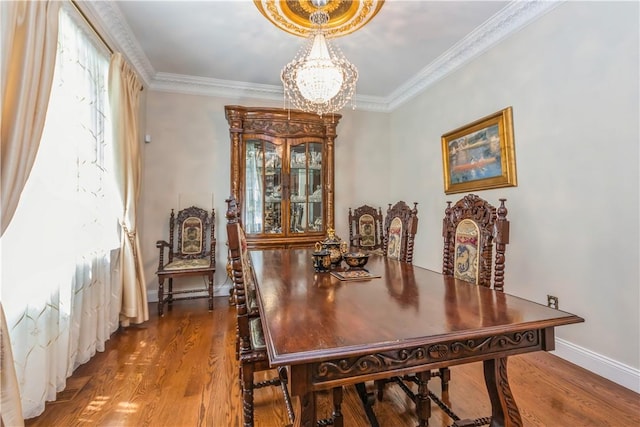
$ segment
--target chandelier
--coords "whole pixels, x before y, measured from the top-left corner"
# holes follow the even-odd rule
[[[284,87],[285,101],[289,99],[297,109],[322,115],[339,111],[355,94],[358,72],[356,67],[347,60],[339,49],[331,44],[326,40],[324,27],[329,21],[328,13],[319,9],[327,0],[313,0],[313,4],[319,8],[309,16],[314,28],[306,43],[291,62],[284,67],[281,73],[281,78]]]

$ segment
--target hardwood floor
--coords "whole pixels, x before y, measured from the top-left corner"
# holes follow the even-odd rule
[[[206,300],[180,301],[159,320],[154,303],[150,305],[151,319],[144,324],[117,331],[107,343],[106,350],[78,368],[68,380],[66,391],[59,394],[64,401],[49,403],[41,416],[26,421],[26,426],[164,426],[171,427],[194,426],[231,427],[242,426],[242,409],[237,378],[238,369],[235,357],[235,312],[224,297],[215,298],[214,312],[208,312]],[[541,352],[509,358],[509,379],[525,426],[571,427],[640,426],[640,395],[547,353]],[[468,365],[453,367],[449,394],[453,409],[464,419],[491,415],[483,379],[481,362]],[[382,427],[416,426],[411,403],[396,385],[387,387],[384,400],[375,403],[374,409]],[[272,387],[255,391],[255,427],[281,427],[286,421],[286,413],[278,389]],[[360,402],[353,387],[346,387],[342,409],[346,426],[363,427],[368,425]],[[433,404],[430,427],[447,427],[454,422]],[[319,396],[319,408],[328,416],[330,409],[329,392]],[[429,388],[439,395],[440,383],[434,379]]]

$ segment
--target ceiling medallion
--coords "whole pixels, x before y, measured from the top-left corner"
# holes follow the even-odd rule
[[[349,34],[363,27],[375,16],[384,4],[384,0],[328,0],[321,10],[327,13],[330,17],[329,21],[324,25],[324,32],[327,38],[334,38]],[[310,14],[318,9],[311,0],[254,0],[254,4],[266,18],[279,28],[289,33],[302,37],[307,37],[315,30],[309,18]]]

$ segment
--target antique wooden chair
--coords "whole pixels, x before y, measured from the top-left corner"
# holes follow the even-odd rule
[[[505,251],[509,241],[509,222],[506,218],[507,212],[505,205],[506,199],[500,199],[500,205],[497,209],[486,201],[474,194],[468,194],[451,206],[452,202],[448,201],[444,216],[442,233],[444,241],[443,252],[443,274],[461,280],[480,286],[492,288],[498,291],[503,291],[504,285]],[[448,367],[430,371],[430,377],[440,377],[442,394],[447,393],[450,379],[450,371]],[[415,375],[396,377],[392,380],[396,382],[404,381],[417,382]],[[382,399],[384,384],[389,381],[378,381],[378,399]],[[438,405],[442,403],[438,398],[432,397]],[[401,385],[402,388],[411,395],[408,388]]]
[[[389,258],[396,259],[405,262],[412,263],[414,242],[418,224],[417,212],[417,205],[416,201],[412,210],[404,201],[400,201],[393,205],[389,204],[385,219],[383,246],[383,253]]]
[[[172,303],[177,300],[201,298],[208,298],[208,309],[213,311],[213,306],[216,240],[215,235],[215,211],[211,210],[211,216],[206,210],[192,206],[178,212],[177,216],[171,211],[169,223],[169,241],[159,240],[155,244],[159,251],[159,260],[157,274],[159,283],[158,294],[158,313],[162,317],[165,302],[171,308]],[[203,276],[207,282],[205,289],[187,289],[175,290],[173,286],[173,278]],[[164,283],[165,279],[169,279],[167,291],[165,295]],[[165,264],[165,249],[168,249],[168,259]],[[179,297],[174,296],[181,294],[188,295]]]
[[[348,221],[349,219],[349,244],[354,248],[365,251],[382,251],[383,245],[383,216],[380,208],[376,209],[368,205],[363,205],[353,210],[349,207]]]
[[[383,250],[383,254],[389,259],[412,263],[413,257],[413,253],[414,241],[418,226],[417,207],[417,202],[414,202],[414,207],[410,208],[404,201],[399,201],[394,205],[389,204],[384,224]],[[372,425],[376,425],[375,417],[372,408],[375,398],[372,393],[366,391],[364,383],[357,383],[355,386],[364,407],[366,414]],[[396,382],[401,383],[402,379],[398,377],[383,379],[373,381],[378,391],[378,399],[382,401],[384,386],[390,382]],[[397,284],[391,284],[392,287]]]
[[[231,198],[226,201],[228,205],[227,215],[227,233],[232,276],[234,287],[233,299],[235,303],[237,318],[237,340],[236,355],[240,365],[239,376],[243,405],[244,427],[251,427],[254,423],[254,399],[253,394],[255,389],[270,386],[279,386],[282,390],[288,417],[292,424],[294,420],[294,413],[288,389],[288,378],[286,368],[278,368],[278,376],[258,383],[254,383],[254,372],[271,370],[265,344],[261,321],[258,312],[250,313],[247,303],[251,288],[255,293],[255,280],[244,231],[239,218],[240,212],[235,198]]]

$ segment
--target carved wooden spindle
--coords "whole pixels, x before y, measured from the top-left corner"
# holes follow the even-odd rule
[[[506,199],[499,199],[500,205],[497,211],[497,218],[494,231],[496,247],[494,286],[495,290],[503,291],[504,283],[505,254],[506,250],[506,246],[509,242],[509,222],[506,218],[508,211],[505,206]]]
[[[453,234],[449,224],[453,222],[450,219],[452,212],[451,205],[452,201],[447,201],[447,206],[445,210],[445,216],[443,219],[443,228],[442,233],[444,242],[443,243],[443,274],[449,276],[453,276],[453,261],[450,255],[451,251],[449,249],[453,238]]]
[[[383,235],[382,211],[380,207],[378,209],[378,215],[380,219],[377,223],[377,229],[376,231],[377,235],[377,239],[376,244],[383,244],[384,234]]]
[[[174,242],[175,218],[174,209],[171,210],[170,218],[169,239],[169,263],[173,262],[174,252],[173,254]]]
[[[354,234],[354,226],[353,221],[349,220],[349,233],[350,239],[349,243],[352,247],[356,245],[356,238]],[[353,213],[351,208],[349,208],[348,213],[348,218],[352,218]]]
[[[418,221],[417,214],[418,213],[417,206],[418,202],[414,202],[414,208],[410,211],[409,216],[408,224],[409,224],[408,230],[408,234],[406,238],[407,245],[405,261],[411,264],[413,259],[414,246],[414,242],[415,236],[417,232]]]

